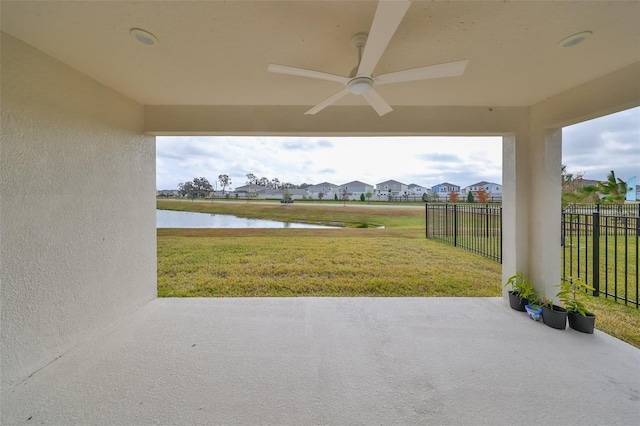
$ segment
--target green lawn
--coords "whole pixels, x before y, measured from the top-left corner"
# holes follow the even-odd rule
[[[193,296],[500,296],[500,265],[490,260],[426,239],[420,230],[356,229],[319,230],[311,229],[217,230],[213,229],[175,230],[162,230],[158,231],[158,296],[174,297]]]

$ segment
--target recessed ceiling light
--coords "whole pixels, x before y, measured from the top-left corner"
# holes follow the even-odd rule
[[[130,28],[130,34],[140,42],[147,45],[154,45],[160,41],[152,34],[142,29],[138,28]]]
[[[592,31],[582,31],[584,32],[577,33],[569,36],[565,38],[558,43],[558,46],[565,48],[574,46],[580,43],[592,35]]]

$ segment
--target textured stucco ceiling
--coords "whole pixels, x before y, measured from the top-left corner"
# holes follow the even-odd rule
[[[376,9],[375,1],[139,1],[72,2],[68,1],[1,1],[2,30],[53,56],[110,87],[146,105],[314,105],[342,88],[339,83],[268,73],[267,66],[272,63],[312,69],[346,76],[357,63],[357,52],[349,42],[355,33],[368,31]],[[631,64],[640,61],[640,2],[574,1],[414,1],[375,70],[374,75],[411,68],[465,59],[471,60],[462,77],[381,85],[377,90],[391,105],[520,106],[531,105],[570,88]],[[144,28],[158,37],[160,41],[156,46],[145,46],[128,35],[131,27]],[[570,48],[558,48],[557,43],[566,36],[585,30],[593,31],[593,36],[583,43]],[[364,105],[360,96],[347,95],[338,105]]]

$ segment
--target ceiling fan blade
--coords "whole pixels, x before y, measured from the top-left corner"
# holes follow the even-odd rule
[[[293,67],[281,65],[273,64],[268,65],[268,71],[271,72],[292,75],[311,78],[333,81],[335,81],[346,85],[349,80],[348,78],[337,75],[316,71]]]
[[[442,64],[434,65],[411,69],[380,75],[374,78],[375,85],[402,82],[420,80],[438,78],[459,76],[463,74],[469,61],[467,60],[460,61],[452,62]]]
[[[408,9],[411,4],[409,0],[380,0],[377,7],[376,11],[364,50],[361,62],[358,69],[357,76],[370,76],[372,73]]]
[[[393,110],[390,106],[372,87],[368,92],[363,95],[380,116],[382,116],[389,112]]]
[[[311,115],[315,114],[344,96],[351,92],[346,88],[326,99],[309,110],[304,114],[311,114]]]

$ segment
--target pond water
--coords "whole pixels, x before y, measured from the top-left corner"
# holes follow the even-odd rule
[[[334,229],[338,227],[298,223],[292,223],[268,220],[242,218],[231,215],[177,211],[161,210],[156,210],[156,227],[159,228],[329,228]]]

